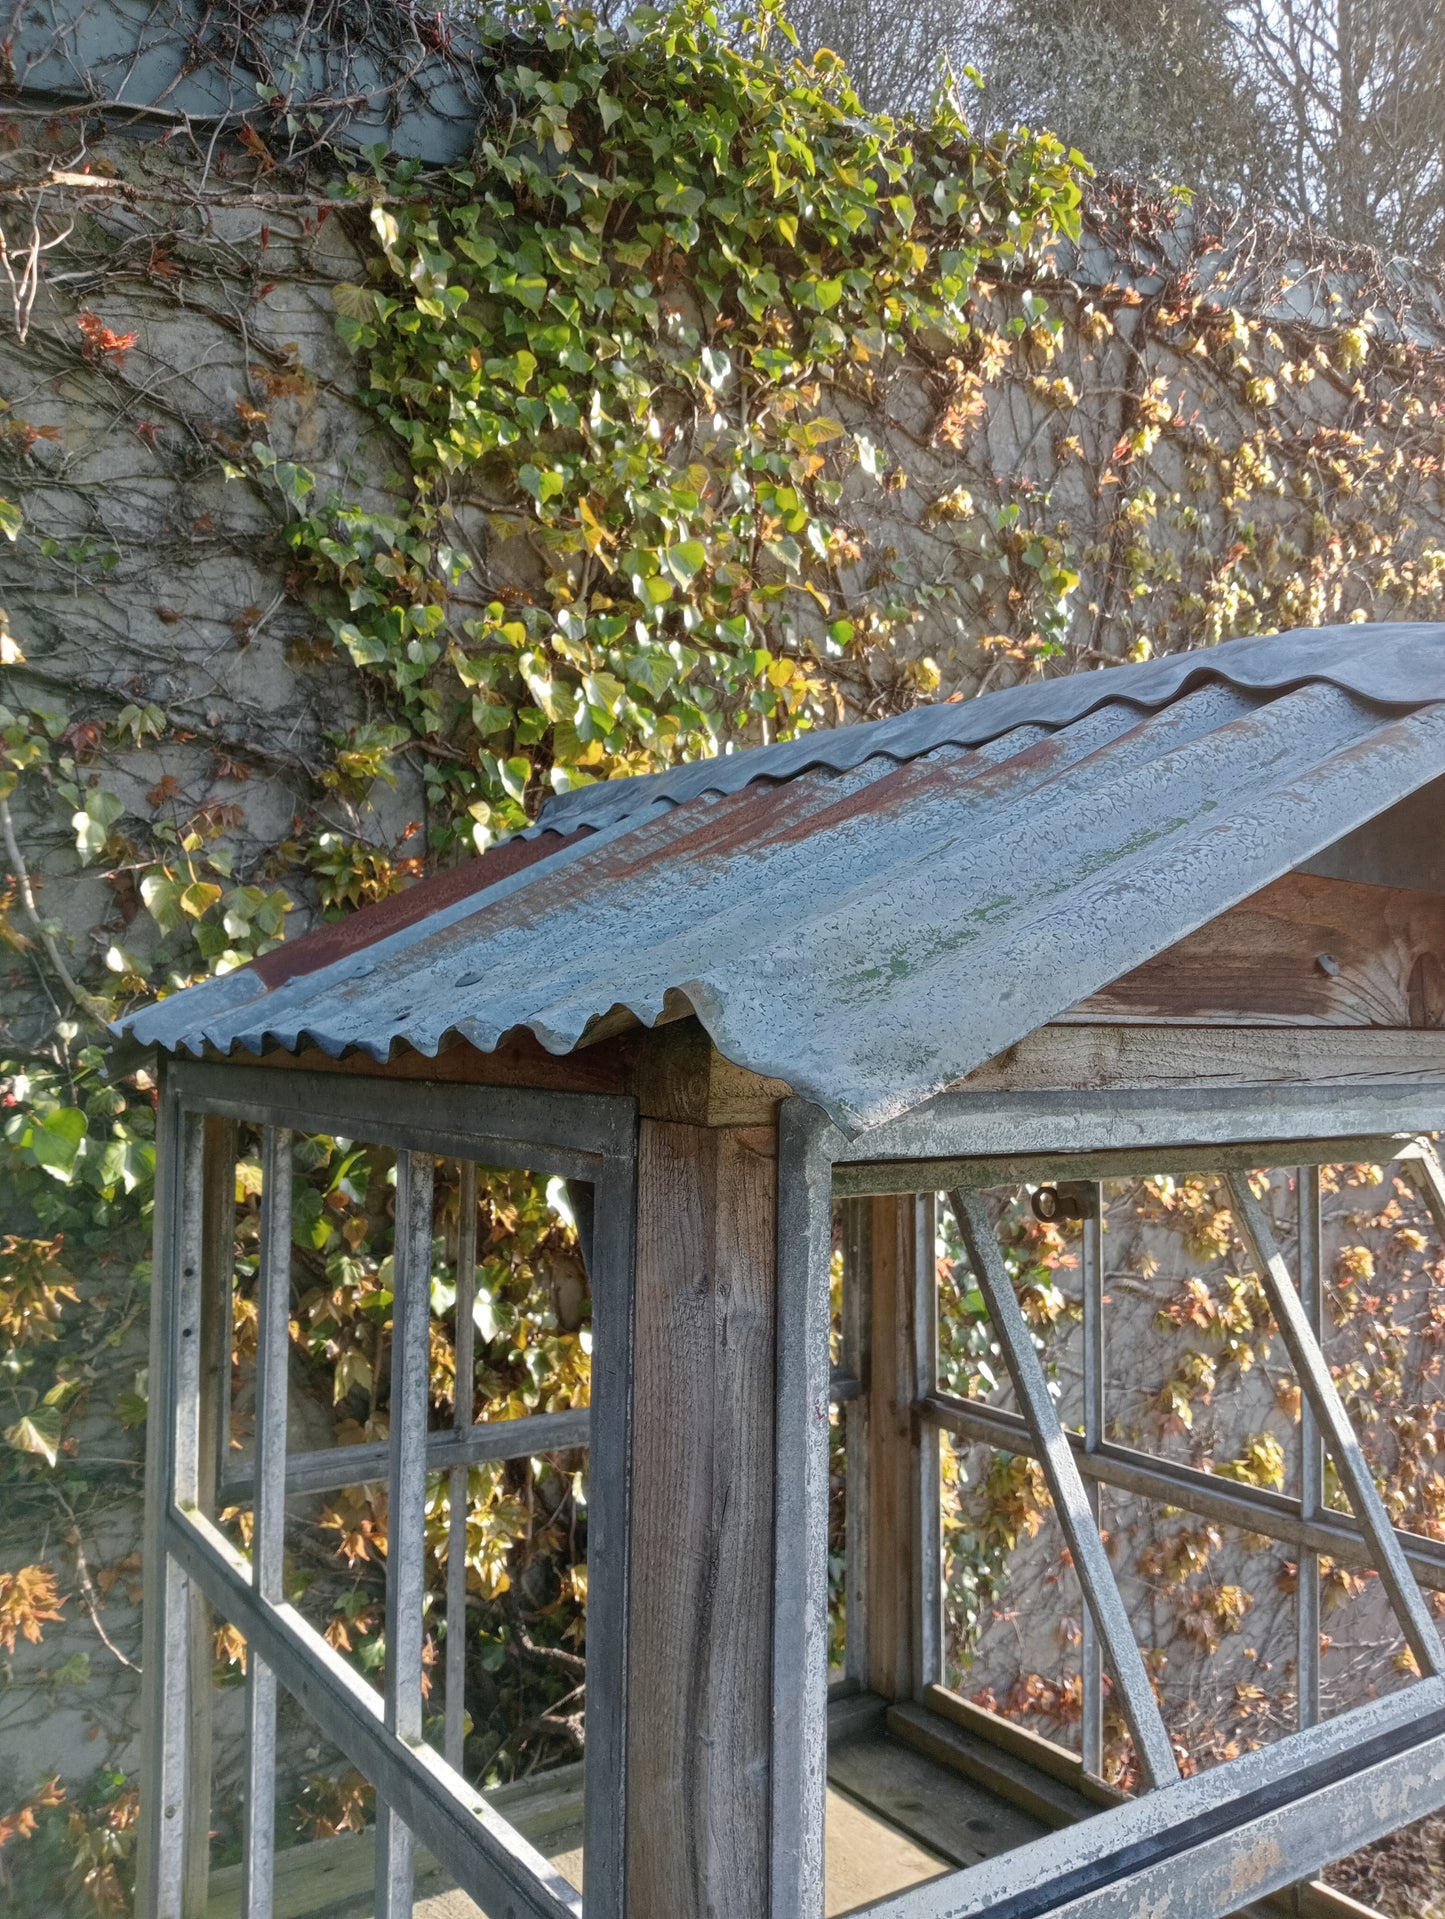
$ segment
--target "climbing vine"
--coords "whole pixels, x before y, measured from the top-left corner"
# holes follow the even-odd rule
[[[531,819],[548,792],[1035,676],[1320,618],[1437,613],[1445,596],[1445,370],[1434,286],[1236,216],[1098,186],[1046,135],[975,139],[958,90],[913,126],[866,116],[832,55],[800,60],[778,13],[728,31],[693,3],[608,30],[585,14],[524,8],[487,40],[469,160],[440,170],[336,148],[270,83],[238,143],[176,125],[163,142],[108,138],[92,113],[0,116],[0,210],[11,258],[32,244],[49,271],[10,291],[13,338],[0,343],[0,530],[12,628],[0,629],[0,928],[10,969],[0,1056],[5,1236],[0,1245],[0,1487],[14,1526],[0,1575],[0,1647],[11,1667],[0,1727],[74,1716],[102,1761],[88,1781],[0,1779],[0,1888],[46,1910],[120,1910],[135,1821],[125,1701],[137,1654],[135,1516],[143,1425],[154,1087],[116,1068],[106,1021],[144,998],[246,963],[301,927],[378,899]],[[585,1574],[585,1484],[569,1460],[476,1476],[467,1554],[477,1639],[468,1766],[486,1779],[574,1753]],[[307,1142],[299,1169],[293,1307],[295,1359],[330,1438],[379,1437],[386,1422],[391,1167],[338,1141]],[[531,1182],[494,1180],[485,1193],[477,1408],[579,1404],[587,1392],[587,1299],[565,1206]],[[1268,1329],[1212,1189],[1140,1196],[1157,1231],[1188,1231],[1215,1263],[1159,1303],[1170,1362],[1134,1416],[1151,1441],[1196,1445],[1221,1382],[1266,1379]],[[1348,1238],[1339,1281],[1361,1339],[1338,1363],[1362,1409],[1394,1380],[1412,1411],[1381,1410],[1372,1442],[1399,1510],[1434,1526],[1433,1436],[1417,1414],[1434,1268],[1393,1236],[1419,1230],[1407,1217]],[[368,1672],[379,1668],[381,1505],[362,1493],[324,1503],[290,1542],[297,1602]],[[961,1643],[987,1623],[1005,1561],[1048,1522],[1027,1461],[955,1478],[952,1602]],[[1230,1547],[1176,1528],[1154,1543],[1196,1645],[1235,1640],[1248,1618]],[[1018,1216],[1008,1250],[1038,1337],[1062,1353],[1074,1321],[1069,1242]],[[259,1216],[255,1141],[237,1159],[237,1433],[242,1437]],[[947,1384],[991,1390],[988,1329],[946,1248]],[[440,1417],[452,1406],[456,1187],[446,1186],[435,1253],[433,1394]],[[367,1816],[359,1781],[323,1760],[296,1788],[297,1832],[330,1832]],[[1281,1402],[1220,1447],[1215,1469],[1276,1484],[1291,1414]],[[1014,1710],[1077,1709],[1055,1673]],[[441,1573],[447,1513],[440,1489],[429,1533]],[[234,1681],[242,1648],[222,1634],[216,1670]]]
[[[415,737],[437,745],[426,770],[438,852],[524,825],[542,794],[852,717],[877,701],[879,677],[915,697],[938,686],[933,664],[903,650],[930,597],[858,524],[860,489],[902,487],[907,477],[865,430],[882,378],[910,360],[926,372],[975,364],[987,349],[971,310],[981,274],[1024,270],[1053,238],[1078,232],[1079,183],[1065,153],[1048,135],[974,140],[951,93],[926,127],[906,129],[866,116],[835,56],[789,62],[790,27],[769,10],[730,44],[705,8],[638,14],[618,32],[538,6],[525,13],[526,55],[498,65],[499,110],[480,127],[473,164],[422,187],[409,167],[350,176],[343,193],[367,213],[375,244],[365,282],[336,288],[340,333],[364,365],[365,401],[407,451],[413,503],[405,517],[371,511],[255,442],[248,470],[265,475],[294,509],[287,541],[335,612],[330,629],[361,671],[379,678],[402,725],[368,742],[381,755]]]
[[[911,702],[938,685],[914,638],[931,589],[860,524],[859,495],[907,485],[866,427],[881,376],[979,356],[968,302],[982,269],[1022,268],[1078,222],[1079,188],[1067,155],[1047,136],[975,142],[951,98],[929,126],[908,130],[864,116],[836,60],[796,61],[785,22],[769,13],[729,43],[706,10],[689,4],[613,32],[534,7],[494,41],[495,93],[470,165],[438,174],[372,159],[315,189],[306,211],[260,133],[221,171],[220,198],[260,209],[259,259],[285,234],[303,273],[339,229],[353,277],[327,273],[328,295],[370,437],[327,471],[300,458],[296,419],[324,388],[293,342],[252,348],[230,422],[153,419],[128,399],[148,338],[93,295],[26,339],[100,384],[149,458],[179,426],[272,518],[285,576],[277,598],[228,611],[234,648],[259,660],[267,625],[292,607],[290,669],[353,676],[359,698],[332,703],[303,764],[274,748],[259,761],[229,708],[190,710],[140,678],[123,701],[85,690],[27,637],[5,643],[12,679],[3,724],[8,938],[20,967],[53,1001],[11,1039],[5,1132],[13,1237],[0,1293],[7,1344],[4,1477],[37,1540],[68,1499],[74,1580],[49,1556],[0,1576],[4,1644],[40,1648],[91,1599],[109,1658],[135,1663],[100,1612],[137,1595],[134,1547],[91,1568],[102,1511],[135,1476],[148,1399],[142,1333],[154,1154],[151,1082],[114,1077],[107,1020],[142,997],[247,963],[286,936],[288,915],[347,912],[529,820],[545,792]],[[576,1753],[585,1583],[585,1478],[565,1459],[473,1473],[466,1544],[473,1607],[467,1766],[482,1780]],[[340,1445],[386,1433],[392,1198],[388,1157],[321,1138],[300,1144],[293,1228],[293,1358]],[[586,1402],[589,1304],[564,1199],[510,1177],[487,1185],[481,1221],[476,1406],[500,1415]],[[0,1866],[31,1898],[107,1911],[125,1899],[135,1792],[115,1764],[86,1787],[21,1780],[0,1832]],[[385,1501],[364,1487],[323,1502],[288,1538],[289,1594],[365,1672],[380,1669]],[[52,532],[45,498],[21,484],[0,528],[59,579],[102,592],[127,572],[122,548],[98,531]],[[233,1440],[246,1444],[258,1256],[260,1171],[255,1140],[238,1142]],[[43,865],[22,850],[64,834],[80,885],[94,875],[111,894],[92,960],[44,907]],[[354,1827],[368,1815],[364,1783],[325,1764],[297,1779],[285,1837]],[[455,1187],[444,1187],[434,1259],[433,1397],[454,1404]],[[22,418],[10,401],[5,446],[23,483],[39,460],[65,461],[64,427]],[[206,222],[152,243],[144,274],[164,294],[206,258]],[[32,1662],[12,1699],[18,1717],[95,1678],[86,1654],[57,1668]],[[263,843],[249,830],[255,773],[281,773],[295,797],[290,829]],[[129,243],[90,217],[82,245],[102,286]],[[225,1626],[215,1641],[219,1685],[239,1679],[246,1648]],[[428,1534],[440,1575],[447,1553],[446,1493],[437,1488]],[[380,839],[389,794],[420,814]],[[217,1861],[236,1843],[219,1783]],[[98,1713],[94,1726],[120,1758],[125,1735]],[[191,520],[191,538],[219,530],[211,507]],[[208,779],[185,748],[209,741]]]

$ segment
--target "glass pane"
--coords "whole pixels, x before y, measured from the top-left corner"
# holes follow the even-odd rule
[[[1038,1464],[1025,1456],[946,1441],[942,1448],[944,1572],[945,1683],[986,1709],[1018,1721],[1075,1752],[1079,1751],[1081,1592]]]

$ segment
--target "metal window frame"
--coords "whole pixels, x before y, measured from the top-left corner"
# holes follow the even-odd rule
[[[420,1741],[421,1598],[401,1553],[387,1580],[389,1673],[383,1700],[283,1598],[280,1547],[286,1495],[388,1479],[399,1525],[418,1531],[428,1474],[573,1446],[590,1445],[588,1703],[584,1812],[588,1919],[623,1919],[625,1908],[625,1771],[637,1106],[626,1098],[172,1059],[162,1064],[157,1109],[157,1182],[147,1477],[143,1800],[137,1913],[144,1919],[201,1919],[205,1906],[207,1815],[195,1802],[209,1774],[201,1699],[209,1689],[208,1603],[247,1639],[248,1809],[243,1866],[247,1919],[270,1919],[275,1686],[281,1684],[378,1790],[378,1913],[397,1919],[411,1912],[410,1846],[414,1836],[482,1907],[538,1919],[581,1919],[582,1898],[455,1770],[461,1722],[449,1699],[444,1757]],[[460,1411],[452,1432],[426,1433],[426,1365],[432,1164],[439,1158],[521,1169],[589,1184],[594,1200],[588,1255],[594,1306],[591,1409],[474,1426]],[[325,1132],[397,1148],[399,1161],[396,1303],[397,1388],[411,1417],[397,1420],[387,1444],[285,1455],[285,1380],[290,1208],[276,1203],[287,1182],[288,1133]],[[258,1447],[251,1472],[223,1476],[216,1374],[201,1363],[220,1302],[202,1300],[206,1120],[260,1125],[265,1156]],[[252,1557],[240,1554],[214,1523],[215,1499],[254,1496],[257,1529]]]
[[[1421,1135],[1437,1127],[1445,1107],[1445,1081],[1414,1081],[1102,1093],[947,1095],[851,1141],[806,1101],[784,1101],[780,1117],[778,1435],[773,1694],[772,1919],[821,1919],[824,1908],[827,1668],[828,1283],[834,1199],[958,1190],[960,1199],[991,1185],[1063,1179],[1097,1181],[1134,1171],[1237,1172],[1264,1165],[1302,1168],[1316,1199],[1318,1165],[1363,1159],[1404,1162],[1445,1232],[1445,1175]],[[1178,1781],[993,1862],[933,1880],[866,1908],[877,1919],[1045,1919],[1121,1919],[1150,1911],[1167,1888],[1172,1919],[1213,1919],[1304,1878],[1321,1864],[1445,1804],[1445,1681],[1427,1676],[1403,1692],[1317,1725],[1317,1705],[1301,1700],[1301,1728],[1276,1745],[1194,1778]],[[1101,1390],[1089,1392],[1085,1433],[1062,1435],[1090,1508],[1110,1483],[1296,1544],[1310,1572],[1320,1552],[1348,1564],[1374,1564],[1367,1527],[1321,1507],[1318,1474],[1305,1473],[1301,1499],[1226,1483],[1106,1441]],[[914,1408],[923,1426],[1038,1455],[1022,1416],[975,1406],[937,1390],[921,1394]],[[1392,1573],[1445,1591],[1445,1546],[1392,1528]],[[1086,1372],[1102,1387],[1103,1353],[1098,1238],[1085,1233]],[[842,1375],[851,1400],[866,1359],[865,1316],[845,1301]],[[1300,1310],[1307,1335],[1319,1323],[1319,1237],[1306,1226]],[[921,1551],[936,1534],[936,1484],[920,1471],[914,1537]],[[865,1444],[866,1418],[849,1409],[849,1485]],[[1319,1455],[1322,1402],[1301,1429],[1301,1449]],[[1101,1634],[1095,1621],[1084,1661],[1102,1686]],[[1101,1741],[1101,1700],[1094,1701],[1084,1759]]]
[[[1049,1390],[1045,1369],[1014,1292],[981,1192],[954,1189],[949,1198],[1019,1403],[1022,1407],[1092,1622],[1118,1690],[1119,1700],[1147,1786],[1155,1790],[1178,1781],[1179,1768],[1135,1635],[1114,1576],[1073,1454]]]

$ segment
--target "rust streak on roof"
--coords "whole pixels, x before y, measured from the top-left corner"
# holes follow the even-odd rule
[[[318,971],[393,934],[422,921],[444,907],[481,892],[568,845],[590,835],[593,829],[584,826],[565,836],[547,833],[533,839],[514,838],[337,921],[322,923],[294,941],[287,941],[251,963],[249,969],[271,989]]]

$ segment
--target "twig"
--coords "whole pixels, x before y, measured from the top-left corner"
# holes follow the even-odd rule
[[[16,839],[13,821],[7,799],[0,798],[0,830],[3,834],[6,854],[18,886],[23,907],[36,932],[46,956],[73,1003],[100,1027],[108,1042],[112,1037],[109,1019],[103,1006],[78,983],[71,973],[52,933],[39,916],[27,868]]]
[[[67,225],[62,233],[47,241],[41,241],[38,202],[33,212],[30,240],[23,248],[12,250],[4,231],[0,226],[0,264],[11,292],[17,341],[23,346],[26,341],[31,317],[41,282],[40,268],[42,255],[61,245],[73,231],[74,221]],[[14,262],[17,254],[22,263],[18,276]]]
[[[533,1641],[514,1608],[512,1622],[515,1641],[521,1651],[533,1661],[578,1678],[584,1678],[586,1668],[585,1659],[562,1648],[542,1646]]]
[[[66,1536],[74,1556],[80,1597],[103,1644],[122,1665],[140,1675],[142,1668],[125,1655],[107,1634],[99,1615],[99,1596],[91,1579],[84,1551],[81,1533],[78,1526],[72,1526]]]

